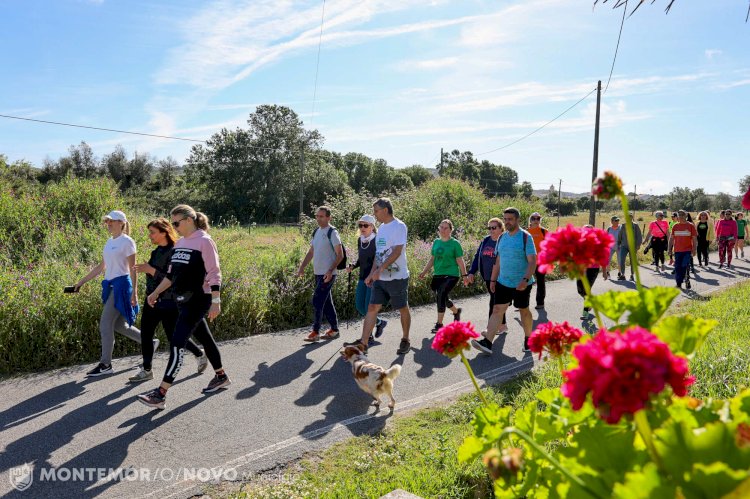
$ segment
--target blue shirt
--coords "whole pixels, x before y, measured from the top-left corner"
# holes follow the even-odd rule
[[[497,282],[506,287],[515,288],[519,285],[527,271],[528,265],[527,255],[537,255],[532,235],[520,228],[512,237],[508,232],[503,233],[498,240],[496,246],[496,253],[500,260],[500,270]],[[524,233],[527,238],[526,250],[524,251],[523,247]],[[530,285],[534,283],[534,278],[532,274],[528,283]]]

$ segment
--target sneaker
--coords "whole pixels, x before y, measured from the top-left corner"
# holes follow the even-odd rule
[[[457,308],[457,311],[454,315],[453,313],[453,318],[454,322],[457,322],[461,320],[461,318],[462,308],[458,307],[460,308]]]
[[[488,338],[483,338],[479,341],[472,339],[471,342],[472,346],[487,355],[491,355],[492,351],[492,343]]]
[[[682,285],[681,283],[677,283],[676,286],[678,289],[682,289]]]
[[[721,269],[723,265],[723,263],[719,263],[718,268],[719,269]]]
[[[208,365],[208,360],[206,355],[204,351],[202,350],[201,349],[202,354],[200,357],[196,357],[197,365],[197,372],[198,374],[202,374],[206,369]]]
[[[371,335],[368,340],[368,347],[376,345],[375,344],[375,340],[373,336]]]
[[[530,352],[530,348],[528,342],[529,341],[529,337],[524,337],[524,341],[523,350],[525,352]]]
[[[224,388],[230,385],[231,381],[228,376],[225,374],[220,376],[216,374],[213,379],[209,383],[207,387],[202,390],[202,393],[206,394],[215,392],[220,389]]]
[[[165,408],[165,395],[162,394],[158,387],[150,392],[143,394],[137,396],[137,400],[145,405],[155,409],[164,410]]]
[[[383,319],[379,319],[379,321],[376,326],[374,334],[375,338],[379,338],[383,333],[384,329],[387,325],[388,323],[389,322]]]
[[[338,330],[329,329],[326,333],[320,336],[321,339],[326,340],[331,340],[339,338],[340,334]]]
[[[618,276],[617,280],[622,281],[626,280],[625,276],[622,274],[618,274]]]
[[[589,317],[589,313],[588,309],[584,308],[581,314],[580,319],[583,320],[587,320]]]
[[[86,373],[86,377],[96,377],[104,375],[111,374],[113,371],[111,364],[107,365],[99,363],[95,368]]]
[[[153,351],[155,352],[157,351],[160,344],[160,340],[158,338],[154,338],[153,341]]]
[[[634,275],[632,273],[630,276],[630,281],[635,281]]]
[[[443,326],[443,324],[439,323],[435,323],[435,324],[431,331],[431,334],[436,334],[438,330],[440,330]]]
[[[685,284],[686,289],[690,290],[691,288],[691,283],[690,281],[686,281]]]
[[[311,331],[304,339],[303,341],[308,342],[317,342],[320,338],[320,334],[316,331]]]
[[[409,352],[410,348],[410,342],[408,339],[402,338],[396,353],[399,355],[403,355]]]
[[[136,383],[149,380],[153,380],[154,376],[152,370],[146,370],[142,368],[136,375],[129,377],[129,382]]]
[[[537,304],[535,308],[537,310],[543,310],[545,307],[543,303],[541,304]]]

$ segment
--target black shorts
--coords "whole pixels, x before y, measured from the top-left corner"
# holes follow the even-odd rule
[[[525,309],[529,307],[531,291],[534,285],[528,285],[524,291],[518,291],[517,289],[504,286],[498,282],[495,283],[494,301],[495,305],[509,304],[512,302],[515,307],[521,309]]]

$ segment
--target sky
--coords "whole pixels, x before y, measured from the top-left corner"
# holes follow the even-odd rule
[[[593,0],[330,0],[324,1],[256,0],[0,0],[0,65],[3,69],[0,114],[204,140],[223,128],[247,127],[247,117],[260,104],[291,106],[309,128],[317,128],[325,138],[324,148],[343,153],[359,152],[401,168],[415,163],[434,168],[441,149],[473,152],[477,157],[510,167],[540,190],[562,181],[563,191],[586,192],[591,180],[597,79],[607,85],[623,13],[609,4],[593,6]],[[748,1],[676,2],[668,14],[663,13],[668,0],[649,1],[625,21],[615,67],[601,102],[599,171],[612,170],[623,176],[628,190],[657,195],[679,186],[738,194],[738,180],[750,172],[747,120],[750,114],[750,23],[745,23]],[[40,167],[45,158],[57,159],[72,145],[86,140],[99,158],[121,144],[130,154],[147,152],[161,159],[170,155],[182,163],[189,155],[192,143],[57,126],[0,118],[0,152],[12,160],[25,159]],[[509,147],[503,147],[551,120],[589,94],[587,98],[541,131]]]

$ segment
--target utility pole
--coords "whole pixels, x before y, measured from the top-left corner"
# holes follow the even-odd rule
[[[559,179],[558,196],[557,218],[557,226],[559,229],[560,225],[560,219],[561,199],[561,187],[562,179]]]
[[[443,148],[441,148],[440,155],[440,170],[442,173],[443,167]]]
[[[592,185],[598,175],[598,160],[599,140],[600,118],[601,88],[601,81],[599,79],[597,89],[597,99],[595,123],[594,151],[593,156],[592,179]],[[590,198],[590,203],[589,224],[595,227],[596,215],[596,200],[594,195],[592,194]]]
[[[304,211],[304,172],[305,163],[304,158],[304,146],[301,150],[300,165],[300,173],[299,196],[299,217],[298,219],[300,227],[300,232],[303,233],[303,226],[302,219]]]

